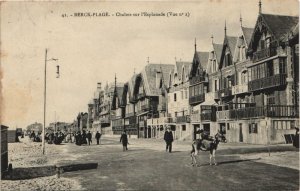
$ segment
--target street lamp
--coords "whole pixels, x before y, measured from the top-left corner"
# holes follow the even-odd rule
[[[47,58],[47,51],[48,51],[46,48],[45,53],[45,66],[44,70],[45,68],[44,75],[44,122],[42,134],[42,152],[44,156],[45,152],[45,133],[46,117],[46,84],[47,68],[47,61],[57,61],[59,60],[54,58],[48,59]],[[59,67],[57,64],[57,70],[56,75],[57,73],[57,78],[59,78]]]

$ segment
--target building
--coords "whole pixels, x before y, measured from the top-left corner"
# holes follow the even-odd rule
[[[169,121],[171,128],[174,132],[174,137],[177,139],[184,139],[188,138],[191,139],[192,130],[190,122],[190,118],[189,95],[189,74],[191,69],[192,63],[190,62],[179,62],[177,61],[175,65],[173,70],[169,73],[168,92],[168,105],[167,103]]]
[[[161,137],[165,128],[165,121],[158,122],[157,120],[162,117],[163,118],[167,118],[166,106],[167,96],[165,83],[169,81],[169,72],[175,67],[170,64],[156,64],[148,63],[139,74],[136,75],[133,91],[133,102],[135,105],[135,109],[137,120],[139,127],[138,129],[139,133],[139,137],[144,138],[156,138]]]

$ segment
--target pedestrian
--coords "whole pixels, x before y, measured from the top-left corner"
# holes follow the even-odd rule
[[[79,146],[81,146],[82,142],[81,138],[82,140],[82,136],[79,130],[76,135],[76,139],[75,144]]]
[[[172,150],[173,135],[170,128],[171,127],[168,127],[167,130],[164,135],[164,139],[166,143],[166,152],[168,152],[168,148],[170,153],[172,152]]]
[[[101,133],[99,133],[98,130],[95,136],[95,137],[97,141],[97,145],[99,145],[99,142],[101,137]]]
[[[128,140],[127,135],[125,131],[123,131],[120,139],[120,143],[121,141],[123,145],[123,151],[128,150],[127,146],[128,142]]]
[[[88,144],[90,145],[91,142],[92,144],[92,136],[89,130],[87,134]]]
[[[87,139],[85,130],[83,130],[82,133],[82,142],[80,143],[85,144],[87,144],[87,140],[85,139]]]

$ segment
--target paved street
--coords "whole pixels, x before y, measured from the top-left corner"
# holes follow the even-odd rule
[[[165,146],[162,140],[155,140],[129,139],[129,149],[126,153],[122,151],[122,147],[117,138],[106,138],[102,141],[102,145],[82,146],[77,146],[70,144],[65,145],[70,153],[81,153],[82,155],[78,160],[81,162],[99,162],[98,169],[64,173],[62,176],[78,180],[81,183],[83,188],[90,190],[234,190],[298,190],[299,186],[299,172],[298,170],[261,163],[259,158],[247,159],[243,159],[236,155],[228,155],[224,149],[227,145],[220,145],[221,154],[216,157],[218,164],[217,166],[209,166],[209,156],[208,152],[202,152],[198,159],[201,165],[200,167],[191,167],[189,154],[190,148],[188,143],[174,142],[174,153],[165,153]]]

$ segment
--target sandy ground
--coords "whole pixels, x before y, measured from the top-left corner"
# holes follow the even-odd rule
[[[35,167],[55,164],[63,159],[68,160],[75,160],[76,158],[71,155],[67,154],[65,148],[61,145],[52,145],[46,144],[46,155],[42,155],[41,143],[30,142],[27,136],[18,143],[8,143],[9,159],[9,163],[12,163],[13,169],[18,168]],[[1,180],[1,190],[81,190],[81,186],[75,181],[71,179],[67,178],[58,178],[55,176],[44,177],[24,180]]]
[[[270,155],[270,157],[268,153],[258,153],[244,154],[239,156],[243,159],[256,159],[260,158],[261,159],[256,162],[258,162],[275,165],[278,166],[290,168],[298,170],[300,169],[299,166],[299,152],[287,151],[283,152],[271,152]]]

